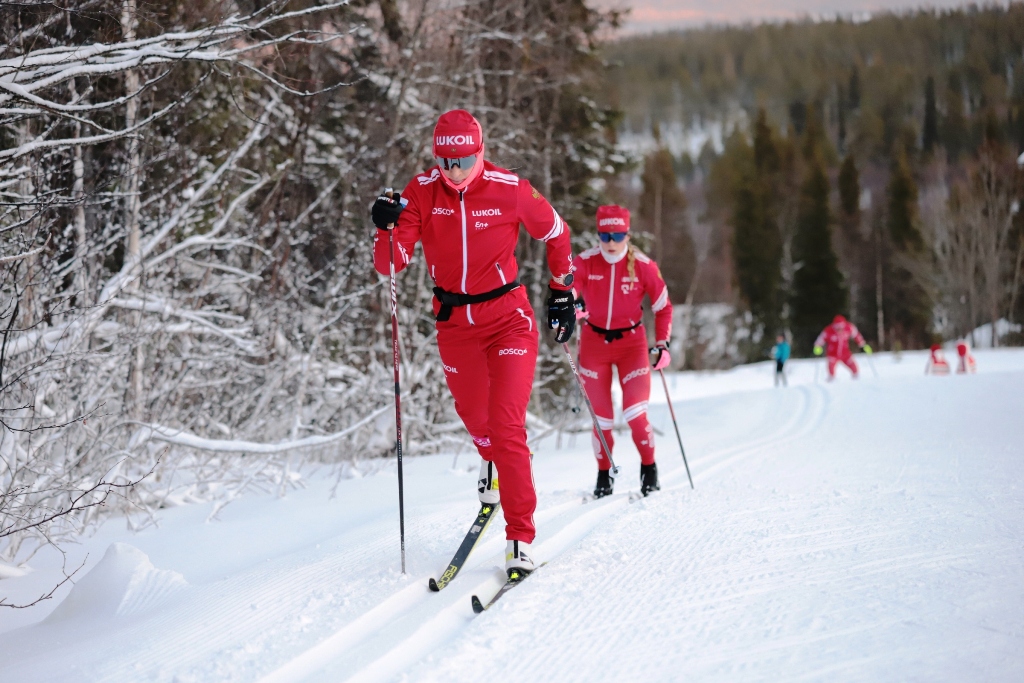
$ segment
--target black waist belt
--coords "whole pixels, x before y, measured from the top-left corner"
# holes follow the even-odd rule
[[[461,307],[471,304],[480,303],[495,299],[507,293],[516,289],[520,286],[520,282],[516,280],[491,291],[479,294],[464,294],[448,292],[439,287],[433,287],[433,293],[441,304],[436,320],[440,322],[449,321],[454,307]]]
[[[588,321],[589,326],[599,334],[604,335],[606,343],[609,343],[618,339],[622,339],[625,333],[631,331],[640,326],[643,322],[638,322],[630,327],[623,328],[607,329],[601,328]]]

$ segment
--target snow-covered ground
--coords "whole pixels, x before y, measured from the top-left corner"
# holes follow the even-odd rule
[[[135,534],[112,522],[69,552],[69,567],[89,557],[78,583],[36,609],[0,611],[0,681],[591,681],[1022,681],[1024,671],[1024,351],[979,351],[977,376],[924,377],[925,354],[877,355],[856,383],[844,371],[829,385],[818,360],[792,363],[789,389],[772,390],[772,367],[767,362],[718,373],[676,375],[669,378],[696,486],[688,486],[659,384],[655,382],[650,414],[658,431],[663,491],[633,504],[626,493],[638,487],[638,459],[626,434],[618,435],[617,458],[624,469],[613,498],[582,504],[595,475],[588,438],[547,440],[536,449],[535,468],[539,495],[537,555],[549,563],[487,613],[474,617],[468,597],[489,594],[500,586],[503,536],[496,522],[460,576],[439,595],[427,592],[426,579],[442,570],[475,513],[475,459],[468,454],[419,458],[406,461],[408,576],[400,575],[395,471],[392,464],[363,464],[364,476],[341,481],[333,500],[328,476],[310,476],[307,488],[284,497],[249,495],[230,505],[208,523],[209,505],[163,510],[157,527]],[[45,554],[33,561],[33,573],[0,581],[0,594],[22,600],[58,577],[59,559]]]

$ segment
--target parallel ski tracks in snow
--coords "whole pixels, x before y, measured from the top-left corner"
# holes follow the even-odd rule
[[[301,681],[346,681],[353,683],[389,680],[454,638],[474,622],[468,599],[473,593],[488,594],[498,589],[504,578],[500,570],[502,541],[493,531],[474,552],[460,576],[441,593],[429,593],[426,576],[411,578],[412,583],[330,636],[261,679],[259,683],[293,683]],[[750,433],[734,435],[737,445],[714,449],[693,458],[694,480],[698,487],[725,469],[768,448],[782,447],[818,429],[827,411],[828,394],[821,386],[797,387],[789,396],[796,397],[796,404],[784,404],[772,418],[773,429],[761,429],[759,438],[750,438]],[[622,492],[608,498],[581,506],[577,499],[537,512],[537,522],[546,534],[536,544],[535,553],[551,563],[575,546],[605,522],[629,509],[629,497]],[[667,440],[662,440],[663,486],[665,490],[689,488],[681,462],[674,467],[665,466],[675,457]],[[681,556],[687,557],[686,549],[680,549]]]

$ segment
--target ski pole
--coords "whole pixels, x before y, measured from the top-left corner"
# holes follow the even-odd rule
[[[400,355],[397,310],[397,295],[395,265],[394,232],[394,224],[389,224],[390,276],[391,320],[395,393],[396,441],[400,527],[401,561],[402,575],[406,574],[406,559],[404,513],[404,491],[403,468],[401,411],[400,400]],[[391,197],[393,193],[392,189],[388,187],[385,191],[386,196]]]
[[[619,472],[619,467],[614,463],[611,450],[608,445],[599,424],[597,415],[588,396],[580,374],[573,358],[567,342],[563,342],[562,346],[576,380],[579,389],[589,410],[595,429],[605,453],[611,465],[611,471],[612,477],[616,477]]]
[[[676,417],[671,400],[668,385],[663,370],[659,370],[666,396],[666,400],[670,411],[670,415],[672,420],[686,470],[691,488],[694,489],[694,485],[692,479],[680,434]]]
[[[873,362],[872,354],[865,354],[867,358],[868,363],[872,370],[875,377],[879,379],[879,375],[875,366]]]

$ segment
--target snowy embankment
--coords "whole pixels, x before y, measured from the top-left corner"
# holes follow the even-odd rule
[[[388,464],[341,483],[333,500],[328,478],[311,477],[308,488],[284,498],[244,496],[207,523],[208,504],[162,511],[159,528],[133,534],[111,523],[69,553],[69,567],[90,556],[80,579],[47,604],[26,611],[0,610],[0,681],[282,681],[681,680],[1024,680],[1024,351],[978,351],[979,375],[924,377],[924,354],[905,353],[900,363],[881,353],[855,383],[844,370],[828,385],[818,361],[797,361],[791,366],[790,388],[772,390],[772,367],[767,362],[724,372],[669,377],[697,490],[690,491],[657,380],[652,394],[651,417],[657,429],[663,492],[631,505],[625,492],[638,487],[638,460],[626,434],[618,435],[617,458],[624,468],[614,497],[582,505],[582,494],[593,484],[594,466],[586,437],[541,442],[534,458],[539,501],[536,555],[550,563],[490,611],[474,618],[468,596],[498,588],[503,540],[500,522],[493,526],[461,575],[439,595],[427,592],[426,578],[441,571],[475,513],[475,458],[468,455],[413,458],[406,467],[408,577],[399,575],[394,466]],[[0,580],[0,593],[21,600],[59,576],[57,558],[41,557],[28,575]]]

